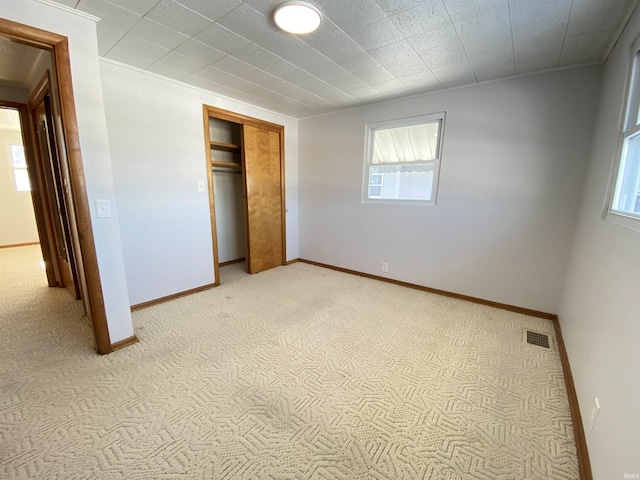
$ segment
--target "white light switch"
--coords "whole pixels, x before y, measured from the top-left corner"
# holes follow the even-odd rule
[[[200,192],[205,192],[205,182],[202,180],[198,180],[197,183],[197,191]]]
[[[106,199],[97,199],[96,201],[97,217],[102,218],[107,218],[112,216],[110,200]]]

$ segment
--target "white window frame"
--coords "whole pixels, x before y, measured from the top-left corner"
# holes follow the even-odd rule
[[[606,209],[604,217],[609,222],[640,233],[640,215],[614,209],[614,205],[617,200],[616,196],[621,182],[626,164],[626,140],[640,135],[640,125],[635,124],[640,111],[640,37],[632,45],[626,84],[623,108],[618,129],[619,133],[618,146],[615,159],[610,177]]]
[[[367,195],[369,199],[382,199],[382,190],[384,187],[384,177],[382,173],[376,173],[369,176],[369,182],[367,186]],[[379,186],[381,190],[381,195],[379,196],[369,196],[368,193],[371,190],[369,189],[373,186]],[[371,177],[374,175],[380,177],[379,183],[375,184],[371,183]]]
[[[445,124],[446,112],[440,112],[436,113],[371,123],[366,124],[365,129],[365,148],[364,163],[362,185],[362,203],[375,204],[412,205],[431,206],[435,206],[437,202],[438,189],[442,154],[442,148]],[[386,199],[369,197],[370,167],[375,166],[397,166],[410,164],[415,162],[403,162],[373,163],[373,154],[374,134],[376,130],[383,130],[437,122],[441,122],[438,134],[435,158],[427,162],[433,162],[434,166],[434,178],[432,186],[432,196],[431,200]]]

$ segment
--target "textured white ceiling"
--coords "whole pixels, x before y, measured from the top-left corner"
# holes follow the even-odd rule
[[[601,63],[615,40],[624,21],[638,0],[311,0],[324,14],[320,30],[311,34],[297,37],[277,31],[271,15],[280,0],[57,0],[62,4],[100,17],[98,32],[100,54],[108,58],[297,117],[307,116],[360,104],[517,75],[574,65]]]

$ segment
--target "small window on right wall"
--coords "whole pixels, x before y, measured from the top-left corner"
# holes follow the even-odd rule
[[[608,212],[621,218],[617,219],[616,223],[620,222],[636,230],[640,228],[640,49],[636,48],[633,55],[627,94],[626,111],[623,120],[620,141],[620,154]]]
[[[435,114],[368,124],[366,128],[366,145],[363,181],[362,201],[366,203],[377,203],[425,205],[435,205],[436,201],[440,165],[442,138],[445,117],[444,113]]]

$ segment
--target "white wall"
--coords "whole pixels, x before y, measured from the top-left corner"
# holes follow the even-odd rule
[[[101,66],[117,196],[120,208],[120,220],[129,294],[132,304],[137,304],[194,288],[214,282],[212,245],[208,193],[197,191],[197,180],[207,180],[202,104],[207,104],[283,125],[285,129],[285,156],[287,220],[287,259],[298,257],[297,223],[297,120],[162,78],[142,71],[103,60]]]
[[[0,134],[0,246],[12,245],[39,241],[34,212],[31,192],[17,191],[16,188],[12,165],[11,145],[22,145],[22,137],[20,131],[1,129]]]
[[[617,46],[605,65],[602,92],[588,171],[577,230],[560,310],[560,320],[579,399],[595,479],[622,479],[625,473],[640,474],[640,379],[638,354],[640,342],[640,234],[615,225],[603,220],[609,178],[616,155],[627,70],[631,55],[630,45],[640,33],[640,14],[636,13],[627,27]],[[590,430],[589,417],[595,397],[599,398],[602,407],[594,430]]]
[[[124,269],[117,208],[115,201],[113,182],[98,58],[96,26],[94,21],[66,10],[33,0],[0,0],[0,15],[6,19],[36,27],[68,37],[70,57],[79,133],[87,190],[91,211],[96,250],[111,343],[130,337],[133,333]],[[95,199],[107,199],[111,201],[113,216],[109,218],[96,218]]]
[[[381,262],[389,262],[389,278],[547,312],[556,312],[574,229],[597,101],[600,67],[591,67],[518,78],[378,104],[300,121],[300,257],[381,276]],[[437,207],[361,204],[365,123],[444,111],[447,112]]]

